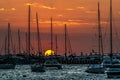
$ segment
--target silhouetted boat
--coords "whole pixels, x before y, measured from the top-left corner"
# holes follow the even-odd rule
[[[111,65],[110,65],[108,69],[107,67],[106,73],[108,78],[120,78],[120,61],[117,59],[113,59]]]
[[[45,68],[43,64],[44,63],[39,63],[41,62],[37,63],[31,65],[31,71],[34,72],[45,72]],[[40,58],[42,54],[41,55],[42,50],[40,50],[41,46],[40,37],[39,32],[39,28],[38,21],[39,23],[38,18],[38,14],[36,12],[36,16],[37,30],[37,35],[38,45],[38,49],[39,57]],[[28,10],[29,14],[29,19],[30,19],[30,4],[29,7],[29,12]],[[29,20],[29,24],[30,24],[30,20]],[[30,35],[29,34],[29,36],[30,36]],[[43,56],[42,55],[42,57],[43,57]],[[41,59],[39,59],[39,60],[40,60]]]
[[[110,56],[105,56],[104,55],[103,60],[101,64],[101,66],[104,66],[102,67],[107,68],[111,66],[111,60]]]
[[[62,69],[62,65],[55,59],[49,59],[45,61],[44,65],[46,68],[48,67],[52,67],[55,68],[53,67],[60,69]]]
[[[103,66],[101,66],[101,64],[93,64],[88,66],[86,70],[84,71],[89,73],[104,73],[104,71],[105,70]],[[100,51],[102,48],[101,49],[102,39],[101,38],[102,37],[102,33],[101,33],[101,26],[100,26],[100,9],[99,9],[99,2],[98,2],[98,31],[99,31],[99,37],[98,37],[99,39],[98,39],[98,42],[99,42],[99,54],[100,54]],[[98,55],[97,59],[99,59],[99,61],[101,60],[101,55]],[[93,60],[95,58],[95,55],[94,55]],[[103,50],[102,50],[102,53],[103,53]],[[94,52],[94,51],[91,51]],[[92,59],[92,56],[91,59]],[[100,63],[100,62],[99,62]]]
[[[0,69],[15,69],[15,64],[7,63],[3,63],[5,64],[0,64]]]
[[[59,63],[56,58],[58,57],[56,55],[54,59],[54,56],[48,56],[48,59],[45,60],[44,65],[47,69],[47,67],[52,67],[53,68],[54,67],[60,69],[62,69],[62,64]],[[51,50],[53,50],[53,30],[52,21],[52,17],[51,19]]]
[[[97,64],[93,64],[95,65],[91,65],[84,71],[90,73],[94,73],[99,74],[100,73],[104,73],[104,69],[101,65]]]
[[[5,56],[1,58],[1,60],[0,60],[0,69],[14,69],[15,68],[15,64],[13,60],[12,55],[10,54],[10,39],[11,39],[11,29],[10,29],[10,23],[8,23],[8,35],[7,35],[7,40],[5,40],[5,46],[6,46],[6,42],[7,42],[7,48],[5,50],[8,50],[4,52],[7,53]],[[8,42],[7,42],[8,41]]]
[[[117,59],[113,59],[112,45],[112,0],[110,0],[110,52],[111,50],[110,55],[111,65],[109,67],[106,71],[106,74],[108,78],[114,78],[112,77],[119,78],[120,78],[120,61]]]
[[[14,60],[11,55],[5,55],[1,57],[0,58],[0,69],[15,69],[15,65]]]
[[[45,68],[43,64],[37,63],[32,65],[31,66],[31,71],[34,72],[45,72]]]

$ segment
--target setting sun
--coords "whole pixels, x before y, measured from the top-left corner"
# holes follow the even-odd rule
[[[50,56],[54,55],[54,51],[52,50],[46,50],[45,52],[45,56]]]

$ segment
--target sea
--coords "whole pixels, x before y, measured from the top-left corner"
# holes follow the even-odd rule
[[[85,70],[86,69],[88,65],[76,64],[72,64],[66,65],[68,64],[63,64],[63,69],[57,70],[59,69],[54,68],[46,69],[46,71],[44,72],[31,72],[31,68],[30,65],[16,65],[15,69],[6,70],[2,70],[1,68],[0,73],[0,80],[120,80],[120,79],[118,79],[114,78],[110,79],[107,78],[106,74],[96,74],[86,73]]]

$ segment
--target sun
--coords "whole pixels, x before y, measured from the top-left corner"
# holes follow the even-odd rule
[[[44,56],[50,56],[54,55],[54,51],[52,50],[46,50],[44,54],[46,55]]]

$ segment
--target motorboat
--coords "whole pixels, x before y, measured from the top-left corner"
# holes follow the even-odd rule
[[[14,62],[13,58],[4,56],[4,57],[0,59],[0,69],[15,69],[15,65],[16,65]]]
[[[62,65],[55,59],[49,59],[45,61],[44,66],[47,67],[55,67],[59,69],[62,69]]]
[[[99,64],[95,64],[88,66],[88,67],[85,71],[85,72],[90,73],[103,74],[104,73],[104,69],[103,66],[102,66]]]
[[[45,72],[45,68],[43,64],[37,63],[32,65],[31,66],[31,71],[34,72]]]
[[[111,60],[107,59],[109,60],[104,60],[102,61],[101,66],[104,66],[102,67],[107,68],[111,66]]]
[[[15,64],[6,63],[4,64],[0,64],[0,69],[15,69]]]
[[[108,67],[110,68],[107,68],[105,72],[106,72],[107,76],[107,78],[120,78],[120,61],[118,59],[114,59],[112,61],[112,65]]]

